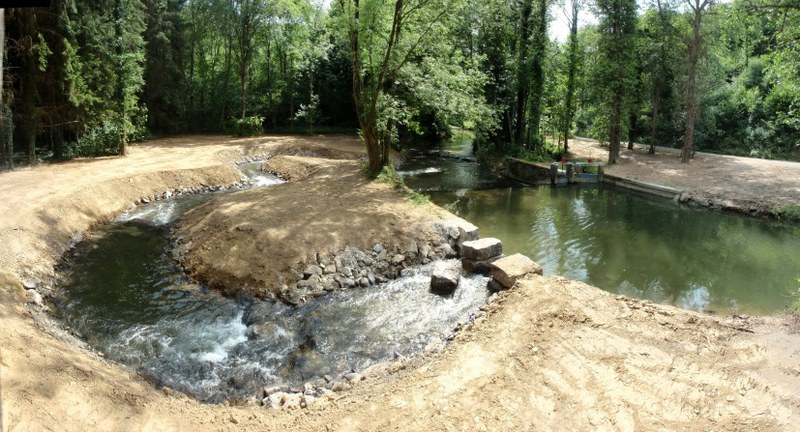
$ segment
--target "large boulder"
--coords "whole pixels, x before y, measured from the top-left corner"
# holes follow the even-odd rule
[[[454,292],[457,287],[460,280],[460,269],[457,264],[445,262],[439,262],[434,267],[431,277],[430,288],[432,292],[439,294],[450,294]]]
[[[495,238],[485,238],[478,240],[464,242],[461,247],[460,252],[461,257],[477,261],[485,261],[503,254],[503,249],[501,241]]]
[[[503,257],[501,255],[496,257],[481,261],[468,258],[462,258],[461,261],[463,269],[468,273],[479,274],[486,276],[489,276],[491,273],[491,263]]]
[[[451,239],[455,241],[456,245],[460,246],[463,242],[476,240],[480,239],[478,227],[461,218],[455,217],[450,217],[439,222],[441,228]]]
[[[516,254],[499,259],[491,264],[492,269],[491,273],[494,282],[505,288],[510,288],[520,279],[529,273],[533,273],[543,275],[543,268],[534,262],[528,257],[521,254]]]

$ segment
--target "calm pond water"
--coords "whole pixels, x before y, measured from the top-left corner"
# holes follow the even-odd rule
[[[609,187],[585,186],[577,187],[540,187],[431,193],[432,200],[479,226],[482,236],[502,238],[506,254],[522,252],[544,267],[545,272],[583,281],[615,293],[667,303],[694,310],[723,313],[769,314],[783,310],[792,299],[788,294],[797,291],[800,272],[800,228],[769,221],[683,207],[668,201],[652,199]]]
[[[435,170],[424,170],[425,158],[411,158],[401,168],[406,185],[430,195],[433,202],[476,224],[480,228],[482,237],[496,237],[502,240],[506,254],[523,253],[544,267],[545,274],[559,275],[586,282],[608,291],[711,313],[773,314],[784,310],[794,299],[789,295],[800,290],[800,227],[779,222],[690,208],[660,199],[647,197],[619,189],[595,185],[526,187],[508,186],[507,182],[483,171],[474,163],[451,158],[436,158],[429,163]]]

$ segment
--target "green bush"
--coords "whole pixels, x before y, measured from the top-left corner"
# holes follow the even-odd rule
[[[414,191],[410,191],[405,195],[410,201],[416,205],[425,205],[430,203],[430,196],[426,194],[422,194]]]
[[[234,134],[241,137],[262,135],[263,131],[263,126],[264,118],[260,116],[252,116],[241,119],[236,119],[233,123]]]
[[[383,167],[381,172],[374,178],[379,182],[390,184],[395,190],[399,190],[403,189],[404,185],[403,181],[401,177],[397,172],[394,166],[390,164],[388,164]]]
[[[793,204],[788,204],[781,206],[776,206],[772,208],[772,212],[780,219],[797,222],[800,222],[800,206]]]
[[[69,149],[69,157],[95,157],[113,155],[118,155],[121,136],[121,130],[118,124],[113,122],[103,122],[100,126],[90,130],[89,132],[78,139]]]
[[[792,312],[796,313],[800,313],[800,276],[795,280],[799,287],[793,292],[789,291],[789,295],[794,298],[790,307]]]
[[[520,148],[516,156],[517,157],[528,161],[539,162],[550,162],[560,160],[561,157],[565,155],[563,151],[556,146],[549,142],[544,141],[533,149],[524,148]]]

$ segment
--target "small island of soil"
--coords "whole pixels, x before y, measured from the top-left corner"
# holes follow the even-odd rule
[[[413,204],[404,192],[387,183],[367,180],[358,161],[351,159],[330,159],[326,153],[325,158],[310,156],[275,156],[265,164],[265,169],[289,180],[286,184],[218,196],[208,203],[189,212],[181,219],[175,234],[181,249],[181,262],[195,279],[231,295],[245,294],[261,297],[275,296],[288,300],[305,295],[319,295],[336,289],[372,285],[398,276],[403,268],[453,254],[446,220],[456,218],[445,210],[427,203]]]

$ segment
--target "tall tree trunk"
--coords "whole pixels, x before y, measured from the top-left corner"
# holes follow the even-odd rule
[[[5,168],[10,169],[11,167],[9,163],[10,157],[7,140],[8,135],[6,119],[6,112],[4,102],[4,67],[5,45],[5,13],[4,8],[0,8],[0,168]]]
[[[21,109],[23,130],[22,135],[26,150],[28,165],[34,165],[37,161],[35,148],[37,123],[36,114],[36,85],[35,81],[37,70],[37,56],[34,50],[36,28],[35,9],[20,9],[18,13],[20,18],[20,32],[23,48],[23,65],[21,73],[22,104]]]
[[[660,114],[661,93],[662,83],[660,77],[656,79],[654,87],[654,93],[652,103],[651,137],[648,153],[652,155],[655,154],[655,150],[659,128]]]
[[[516,121],[514,126],[513,143],[516,146],[522,146],[526,130],[526,109],[530,92],[530,72],[528,69],[530,51],[528,47],[530,36],[531,17],[533,8],[533,0],[523,0],[522,10],[520,16],[519,39],[517,48],[518,52],[517,65],[517,88],[515,114]]]
[[[221,123],[224,127],[228,111],[227,107],[228,105],[228,89],[230,81],[231,69],[231,62],[233,38],[229,31],[227,38],[227,42],[225,52],[225,60],[224,85],[222,91],[222,102]]]
[[[188,109],[191,113],[192,123],[196,117],[195,99],[196,87],[194,78],[195,76],[195,54],[197,42],[197,26],[198,24],[194,16],[194,4],[190,5],[191,23],[191,35],[189,47],[189,82],[187,98],[188,102]],[[194,129],[194,124],[190,125],[193,131]]]
[[[51,136],[53,148],[53,158],[56,160],[60,160],[64,159],[64,140],[62,128],[58,127],[53,130],[51,128]]]
[[[609,154],[608,165],[614,164],[618,161],[620,154],[620,134],[624,94],[625,90],[624,86],[626,83],[616,82],[613,88],[610,122],[609,145]],[[614,56],[615,64],[617,68],[617,79],[622,80],[626,65],[622,63],[623,55],[622,41],[623,37],[621,23],[616,23],[614,30],[614,35],[617,41],[615,45]]]
[[[540,133],[540,128],[542,112],[541,106],[543,97],[545,73],[543,65],[545,58],[545,54],[547,39],[547,16],[548,0],[538,0],[538,9],[535,22],[536,26],[532,41],[533,49],[531,63],[531,74],[532,78],[530,96],[530,113],[528,125],[530,136],[536,137],[533,144],[538,144],[538,137]]]
[[[125,70],[125,62],[124,57],[125,53],[124,42],[123,22],[124,18],[123,9],[123,0],[115,0],[114,17],[115,21],[116,55],[117,69],[116,67],[117,78],[115,94],[119,119],[120,135],[119,148],[118,152],[120,156],[127,156],[127,113],[125,89],[127,77]]]
[[[638,119],[635,110],[631,109],[629,114],[628,143],[627,150],[634,150],[634,145],[636,138],[636,133],[638,126]]]
[[[391,29],[380,68],[376,76],[370,77],[370,84],[366,86],[362,74],[362,69],[359,40],[360,34],[360,0],[352,0],[353,20],[349,20],[349,27],[348,31],[351,49],[352,77],[352,93],[361,131],[362,137],[366,145],[369,161],[369,172],[374,175],[378,173],[388,160],[388,145],[378,131],[378,100],[387,82],[387,77],[390,73],[390,62],[393,56],[396,45],[402,32],[404,0],[395,0]],[[346,0],[339,0],[343,11],[347,11]]]
[[[565,100],[565,115],[563,128],[564,144],[564,153],[568,153],[569,150],[568,141],[572,125],[574,105],[575,82],[577,69],[578,39],[577,35],[578,31],[578,21],[580,8],[580,4],[578,0],[572,0],[572,11],[570,31],[568,46],[569,55],[568,64],[567,82]]]
[[[688,163],[691,155],[696,122],[698,113],[697,80],[697,67],[702,41],[701,30],[702,16],[706,7],[709,3],[709,0],[694,0],[694,3],[688,0],[693,12],[692,29],[692,38],[688,41],[688,64],[687,87],[686,126],[681,154],[681,163]]]
[[[246,116],[246,106],[247,84],[247,72],[246,67],[242,67],[241,74],[241,119],[244,119]]]
[[[614,164],[618,161],[620,153],[620,133],[622,113],[622,93],[616,92],[612,97],[612,111],[610,121],[609,148],[609,155],[608,164]]]
[[[660,48],[661,59],[658,63],[658,69],[656,72],[654,83],[654,90],[652,102],[651,138],[648,153],[654,156],[659,132],[660,120],[660,113],[661,95],[664,82],[665,71],[664,70],[664,63],[667,57],[666,46],[662,41]],[[662,34],[667,34],[670,24],[664,10],[661,0],[657,0],[656,4],[660,22]]]

